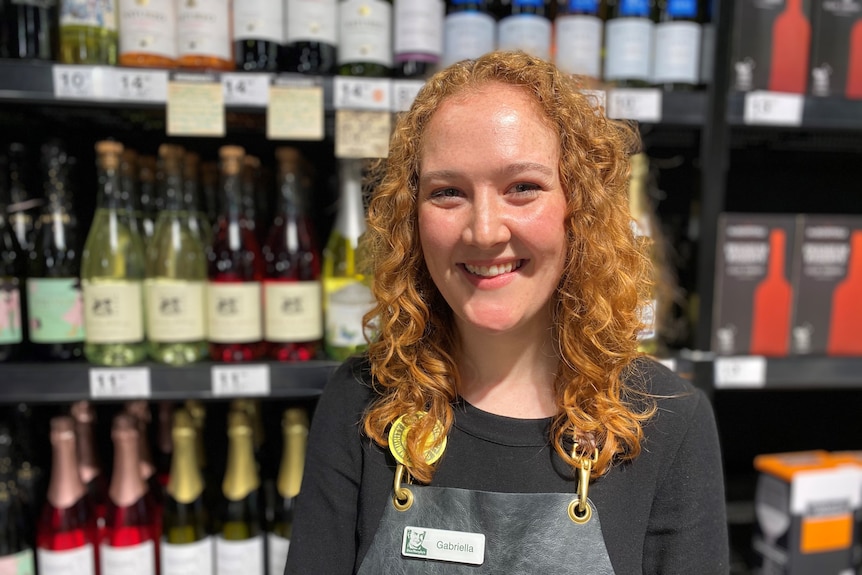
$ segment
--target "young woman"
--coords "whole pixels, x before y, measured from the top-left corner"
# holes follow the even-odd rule
[[[368,245],[372,255],[376,309],[367,317],[376,332],[366,354],[343,363],[323,393],[314,418],[286,574],[613,573],[711,574],[728,572],[728,549],[720,452],[712,410],[703,394],[636,350],[641,312],[651,290],[649,258],[632,231],[627,197],[628,155],[638,147],[636,131],[607,118],[550,64],[520,53],[494,53],[452,66],[432,77],[397,124],[369,209]]]

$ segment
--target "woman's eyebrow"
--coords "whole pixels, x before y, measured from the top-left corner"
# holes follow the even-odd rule
[[[551,178],[554,174],[554,169],[541,163],[531,162],[516,162],[506,166],[499,171],[500,175],[507,176],[514,176],[529,171],[537,171]],[[460,176],[460,172],[453,170],[443,169],[421,173],[419,179],[420,185],[429,183],[430,181],[441,180],[445,181],[455,179]]]

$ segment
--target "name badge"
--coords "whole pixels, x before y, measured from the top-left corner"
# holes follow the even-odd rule
[[[428,559],[449,562],[480,565],[484,562],[485,548],[485,534],[433,529],[420,527],[408,526],[404,530],[401,549],[403,557]]]

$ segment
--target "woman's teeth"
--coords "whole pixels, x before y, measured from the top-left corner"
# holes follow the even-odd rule
[[[472,274],[484,277],[495,277],[502,274],[509,273],[521,267],[523,259],[517,261],[504,264],[488,266],[475,266],[468,264],[464,264],[467,271]]]

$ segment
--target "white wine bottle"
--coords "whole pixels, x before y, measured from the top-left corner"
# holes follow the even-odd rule
[[[361,259],[360,240],[365,230],[365,219],[362,198],[362,160],[340,160],[339,168],[340,184],[339,212],[324,251],[323,281],[325,326],[325,350],[330,359],[343,360],[366,346],[363,318],[373,305],[373,296],[367,283]]]
[[[307,411],[301,407],[292,407],[285,410],[282,421],[283,441],[283,450],[277,482],[277,494],[272,523],[267,536],[269,573],[283,573],[289,548],[296,497],[300,491],[306,453],[309,424]]]
[[[222,508],[220,512],[215,544],[216,566],[216,575],[238,575],[259,574],[264,572],[264,536],[261,523],[261,499],[260,480],[254,455],[252,427],[246,413],[239,411],[231,411],[228,416],[228,454],[225,474],[222,486]]]
[[[191,215],[183,206],[183,150],[179,146],[166,144],[158,148],[163,170],[165,209],[158,214],[153,237],[147,247],[147,279],[145,284],[147,329],[150,356],[157,361],[172,365],[188,364],[204,358],[208,350],[205,321],[205,295],[207,276],[207,264],[205,250],[198,232],[190,227]]]
[[[392,0],[340,0],[338,9],[339,35],[339,44],[337,53],[338,75],[374,77],[387,77],[391,74],[393,61],[392,46]]]
[[[655,225],[653,211],[647,195],[647,184],[649,173],[649,159],[645,153],[638,153],[631,157],[631,171],[628,190],[630,212],[632,219],[632,229],[637,239],[648,244],[650,253],[653,263],[655,282],[659,279],[660,263],[657,259],[657,251],[655,247]],[[657,296],[658,288],[654,285],[651,299],[642,304],[640,312],[641,320],[641,328],[638,334],[638,349],[646,353],[655,354],[659,351],[657,331],[657,317],[658,305]]]
[[[172,429],[173,449],[170,475],[163,512],[161,554],[161,575],[184,575],[190,573],[205,575],[213,575],[213,541],[210,535],[208,514],[204,494],[204,483],[196,452],[196,432],[194,420],[186,409],[179,409],[174,412],[174,420]]]
[[[99,185],[97,207],[86,241],[82,257],[82,283],[84,303],[85,339],[84,354],[90,362],[100,365],[122,366],[137,363],[146,357],[146,348],[142,300],[142,288],[145,275],[145,259],[143,241],[126,204],[121,200],[119,168],[123,145],[113,141],[101,141],[96,144]]]

